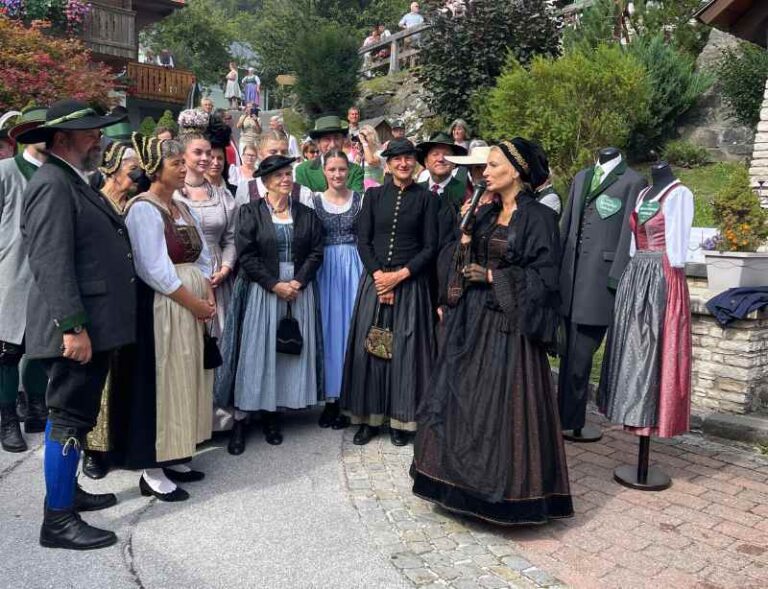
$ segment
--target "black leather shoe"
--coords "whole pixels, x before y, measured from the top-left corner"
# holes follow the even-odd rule
[[[280,418],[277,412],[265,412],[262,423],[263,433],[268,444],[273,445],[280,445],[283,441],[283,437],[281,430]]]
[[[163,471],[167,478],[174,482],[180,483],[197,482],[202,480],[205,478],[205,474],[201,471],[191,470],[184,472],[174,470],[168,468],[164,468]]]
[[[22,436],[18,416],[17,417],[15,403],[0,406],[0,444],[5,451],[16,453],[23,452],[28,449],[26,442]]]
[[[175,490],[171,492],[163,494],[152,489],[142,476],[139,483],[141,495],[144,496],[153,496],[164,502],[179,502],[189,499],[189,493],[180,487],[177,486]]]
[[[349,427],[350,423],[350,419],[348,416],[340,414],[335,418],[331,427],[335,430],[340,430]]]
[[[405,431],[397,429],[391,428],[390,431],[390,437],[391,443],[395,446],[404,446],[408,444],[410,437],[409,433]]]
[[[48,415],[48,411],[44,401],[41,399],[29,399],[27,413],[24,422],[24,431],[29,434],[36,433],[40,433],[45,431],[46,423]]]
[[[339,415],[339,408],[338,403],[332,402],[327,402],[321,415],[318,422],[319,427],[323,428],[327,428],[332,426],[335,420]]]
[[[77,484],[74,499],[74,509],[78,512],[102,510],[113,506],[117,504],[117,500],[116,495],[111,493],[103,494],[92,494],[85,491]]]
[[[235,420],[232,429],[228,445],[228,452],[232,455],[239,455],[243,453],[245,449],[245,420]]]
[[[75,550],[87,550],[103,548],[113,545],[117,542],[117,537],[113,532],[93,527],[82,521],[78,513],[73,510],[51,510],[46,507],[39,541],[42,546],[50,548],[61,548]]]
[[[109,467],[106,454],[102,452],[96,452],[84,450],[83,467],[83,474],[92,479],[98,480],[103,478],[109,473]]]
[[[361,424],[353,439],[353,443],[356,445],[364,445],[368,444],[371,440],[379,434],[379,428],[370,426],[366,424]]]

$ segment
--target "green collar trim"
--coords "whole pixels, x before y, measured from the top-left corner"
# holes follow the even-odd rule
[[[13,158],[20,172],[28,182],[34,174],[38,169],[38,167],[28,161],[24,158],[22,154],[18,154]]]

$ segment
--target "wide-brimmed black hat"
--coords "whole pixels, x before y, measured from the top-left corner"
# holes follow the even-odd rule
[[[87,104],[79,101],[67,99],[56,102],[47,110],[45,123],[17,135],[17,141],[26,144],[32,144],[44,142],[57,130],[81,130],[98,129],[112,125],[126,118],[126,113],[101,115],[93,108]]]
[[[280,155],[272,155],[261,161],[258,167],[254,172],[253,177],[255,178],[264,177],[290,165],[294,163],[298,158],[288,157]]]
[[[9,139],[16,140],[20,134],[37,127],[45,121],[47,109],[43,107],[33,106],[24,108],[21,112],[21,116],[17,120],[15,125],[7,130]]]
[[[327,116],[319,117],[315,122],[314,129],[309,131],[309,136],[313,139],[317,139],[325,135],[334,134],[341,134],[345,136],[348,134],[348,127],[344,126],[340,117],[335,115],[329,115]]]
[[[444,132],[437,132],[428,141],[420,143],[416,146],[418,162],[423,166],[428,153],[433,147],[440,146],[447,146],[451,148],[454,156],[460,156],[467,155],[467,150],[463,147],[455,144],[451,136]]]
[[[390,140],[386,150],[385,149],[380,155],[386,159],[401,155],[417,155],[417,149],[411,141],[402,137],[401,139],[394,139]]]

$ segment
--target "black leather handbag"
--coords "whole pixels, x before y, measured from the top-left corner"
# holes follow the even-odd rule
[[[291,303],[288,303],[286,316],[282,317],[278,325],[277,330],[276,348],[278,353],[294,355],[300,355],[303,347],[303,338],[298,321],[293,317],[292,312]]]
[[[219,349],[216,337],[210,335],[207,330],[204,334],[204,356],[203,361],[204,369],[210,370],[220,367],[223,363],[223,359]]]

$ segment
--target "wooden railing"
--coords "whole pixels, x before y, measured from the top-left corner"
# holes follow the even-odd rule
[[[361,48],[358,53],[365,58],[360,73],[364,76],[370,76],[372,73],[386,68],[388,74],[394,73],[415,63],[420,52],[419,42],[420,38],[415,36],[429,29],[429,25],[425,24],[415,27],[409,28],[391,35],[379,42]],[[378,56],[383,52],[387,56],[384,58]]]
[[[137,59],[136,11],[96,3],[92,3],[84,23],[83,38],[91,50],[98,56],[108,56],[125,59]]]
[[[131,95],[140,99],[179,104],[185,104],[189,90],[196,80],[195,76],[191,71],[174,68],[167,68],[155,65],[130,62],[127,68],[127,76],[131,83]]]

